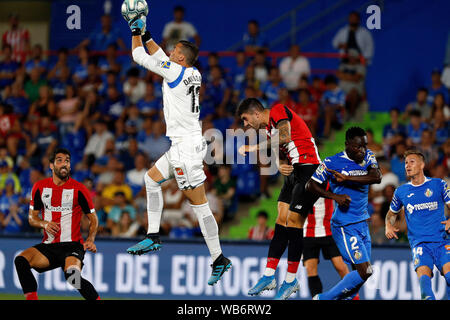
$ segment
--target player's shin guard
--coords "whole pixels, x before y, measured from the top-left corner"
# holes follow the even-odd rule
[[[321,293],[323,290],[322,282],[321,281],[319,276],[317,274],[316,276],[312,276],[308,277],[308,286],[310,291],[311,297],[313,297],[317,294]]]
[[[288,268],[286,276],[286,282],[290,282],[294,281],[298,268],[302,254],[303,248],[303,229],[299,228],[287,227],[288,241],[289,239],[288,246]]]
[[[447,272],[444,276],[445,279],[447,284],[447,299],[450,300],[450,272]]]
[[[432,290],[431,279],[428,275],[422,275],[419,279],[420,288],[421,294],[421,299],[424,300],[435,300],[435,298],[434,294]]]
[[[14,261],[17,273],[23,292],[27,300],[37,300],[37,283],[35,278],[31,271],[30,265],[28,261],[25,257],[21,256],[17,256]]]
[[[280,259],[284,252],[288,244],[288,240],[287,227],[283,226],[279,224],[275,224],[274,235],[270,243],[269,248],[267,261],[266,270],[264,274],[267,276],[271,276],[274,274]]]
[[[147,205],[148,223],[148,227],[147,234],[153,234],[158,233],[160,228],[160,224],[163,207],[163,197],[161,188],[160,184],[149,177],[148,173],[146,173],[144,179],[146,189]]]
[[[209,202],[199,205],[191,205],[192,208],[198,220],[202,234],[204,238],[210,253],[213,262],[219,257],[222,252],[220,244],[219,236],[218,231],[218,226],[216,221],[209,206]]]
[[[320,295],[320,300],[341,300],[354,295],[358,292],[362,285],[364,284],[365,280],[361,278],[361,277],[357,271],[353,271],[349,273],[331,289],[321,294]]]
[[[81,270],[77,267],[69,267],[64,273],[65,278],[68,283],[76,289],[77,289],[84,299],[89,300],[98,300],[99,296],[92,284],[81,276]]]

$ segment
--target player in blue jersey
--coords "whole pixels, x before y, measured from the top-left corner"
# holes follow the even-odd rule
[[[445,278],[447,285],[447,296],[450,300],[450,240],[448,236],[450,229],[450,219],[445,218],[445,206],[450,207],[450,188],[443,179],[425,177],[424,173],[425,159],[423,154],[416,150],[407,150],[405,154],[405,170],[410,181],[396,189],[385,222],[385,234],[388,239],[397,238],[398,228],[394,226],[399,212],[404,207],[408,233],[408,237],[412,251],[413,263],[420,283],[421,295],[422,300],[435,300],[431,285],[432,271],[435,264]]]
[[[380,183],[382,175],[373,152],[367,149],[367,136],[364,129],[357,127],[353,127],[346,130],[345,150],[333,156],[326,158],[313,175],[307,185],[307,190],[317,194],[321,197],[333,199],[337,203],[331,219],[332,235],[345,262],[354,265],[355,270],[349,273],[331,289],[312,297],[316,300],[337,300],[350,299],[356,295],[360,288],[372,273],[372,267],[370,263],[371,251],[371,240],[367,222],[368,216],[368,197],[369,185]],[[328,180],[330,184],[330,191],[324,189]]]

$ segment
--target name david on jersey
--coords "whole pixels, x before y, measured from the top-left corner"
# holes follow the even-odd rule
[[[195,84],[200,84],[201,82],[201,76],[197,75],[193,75],[191,76],[190,76],[186,79],[183,80],[183,82],[186,86],[193,82],[197,83]]]

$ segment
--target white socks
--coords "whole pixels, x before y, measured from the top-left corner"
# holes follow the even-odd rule
[[[276,270],[271,268],[267,268],[267,266],[264,272],[264,276],[272,276],[274,275]]]
[[[146,173],[144,178],[146,190],[147,202],[148,226],[147,233],[158,233],[159,231],[161,218],[163,207],[163,197],[161,188],[160,184],[152,180],[148,175],[148,173]]]
[[[192,208],[199,222],[200,228],[210,253],[213,262],[219,257],[222,252],[219,239],[218,230],[218,226],[209,206],[208,201],[204,204],[198,205],[191,205]]]

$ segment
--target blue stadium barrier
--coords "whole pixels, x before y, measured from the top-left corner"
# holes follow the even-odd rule
[[[126,249],[138,239],[117,240],[99,239],[96,242],[98,250],[97,254],[87,253],[84,261],[83,276],[92,282],[102,298],[161,299],[203,300],[222,299],[232,300],[241,299],[273,299],[275,291],[268,292],[257,298],[247,296],[248,289],[255,284],[265,266],[268,242],[232,241],[222,241],[223,252],[233,261],[233,267],[215,287],[207,286],[207,280],[211,272],[209,254],[203,240],[186,240],[178,241],[163,238],[163,251],[140,256],[132,256],[126,253]],[[413,268],[409,246],[374,246],[372,251],[373,275],[360,291],[361,300],[406,300],[421,299],[417,278]],[[41,241],[36,237],[27,238],[21,237],[0,237],[0,293],[22,293],[13,262],[15,255]],[[78,296],[78,292],[67,285],[60,268],[38,275],[38,295]],[[334,285],[340,279],[330,262],[322,259],[319,265],[319,273],[325,290]],[[300,289],[291,299],[310,299],[305,269],[301,265],[297,276],[300,283]],[[432,284],[437,299],[446,299],[446,283],[435,268]],[[277,278],[279,284],[283,281],[287,266],[285,257],[280,262]]]

